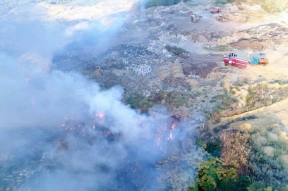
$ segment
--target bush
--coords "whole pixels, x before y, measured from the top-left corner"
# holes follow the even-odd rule
[[[177,46],[172,46],[166,45],[165,48],[167,50],[170,52],[171,52],[176,55],[177,55],[177,56],[187,52],[187,51],[181,48],[175,47]]]
[[[266,187],[265,183],[260,181],[259,182],[255,182],[248,187],[248,191],[272,191],[272,189],[269,185],[269,187]]]
[[[155,6],[168,6],[177,4],[182,0],[148,0],[146,4],[146,8],[147,8]]]
[[[210,191],[218,190],[225,191],[232,191],[230,190],[240,191],[247,190],[247,187],[250,186],[251,182],[249,177],[245,176],[243,176],[239,177],[235,168],[224,168],[222,165],[220,160],[216,158],[211,158],[203,163],[200,167],[197,182],[197,186],[191,187],[188,189],[191,191],[197,190]]]
[[[125,98],[124,103],[128,104],[133,109],[140,109],[141,113],[146,113],[149,109],[150,108],[154,106],[152,105],[159,103],[159,101],[157,95],[152,95],[148,97],[146,97],[139,93],[136,93],[129,96],[130,97]]]
[[[287,143],[268,140],[267,133],[270,128],[268,127],[262,127],[254,131],[250,138],[249,143],[250,150],[249,157],[249,167],[251,170],[250,174],[252,179],[256,182],[252,184],[250,190],[266,191],[265,189],[270,185],[274,191],[277,187],[277,190],[286,190],[283,188],[288,181],[288,168],[282,162],[279,156],[288,152]],[[274,156],[269,156],[264,152],[263,147],[267,147],[265,146],[269,146],[275,149],[274,152]],[[259,143],[257,137],[261,137],[259,136],[266,137],[266,141],[260,144]],[[280,130],[280,127],[275,127],[271,130]],[[260,181],[265,180],[265,183]]]
[[[220,142],[221,141],[217,140],[213,142],[208,142],[205,147],[205,150],[210,154],[215,157],[219,157],[221,152]]]
[[[245,133],[241,133],[240,131],[232,130],[221,131],[223,132],[220,134],[221,146],[222,150],[221,153],[221,157],[223,160],[223,165],[227,166],[231,166],[235,167],[238,171],[238,172],[243,174],[247,172],[248,170],[248,163],[249,149],[247,149],[247,143],[249,138],[249,134]]]
[[[234,2],[236,0],[216,0],[216,4],[225,4]]]

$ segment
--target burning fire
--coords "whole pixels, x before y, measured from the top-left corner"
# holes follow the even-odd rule
[[[162,147],[161,143],[163,144],[166,142],[164,141],[169,141],[175,138],[173,134],[176,130],[177,132],[177,126],[180,121],[180,117],[174,116],[172,116],[171,119],[170,123],[165,123],[160,124],[158,130],[157,128],[157,133],[154,135],[157,137],[157,141],[156,142],[157,146],[159,146],[160,150],[164,150],[163,145]]]
[[[140,141],[144,138],[144,140],[149,140],[154,141],[157,146],[161,151],[165,152],[166,148],[165,146],[167,142],[167,141],[171,141],[176,138],[177,132],[178,130],[179,132],[178,124],[180,121],[180,117],[177,117],[173,116],[169,118],[171,120],[164,119],[164,121],[160,118],[159,122],[158,120],[158,125],[154,132],[154,133],[144,136],[146,137],[139,138],[139,142]],[[110,129],[105,127],[104,123],[107,117],[104,112],[98,112],[91,116],[93,117],[91,118],[95,120],[93,124],[91,124],[90,128],[96,131],[101,135],[105,136],[109,139],[113,139],[120,136],[121,132],[117,134],[112,133]],[[68,117],[65,117],[65,121],[61,126],[66,130],[80,130],[82,135],[85,136],[86,132],[85,127],[78,124],[76,125],[72,122],[76,119],[72,116]],[[145,122],[138,118],[138,119],[135,120],[134,128],[145,128]]]
[[[95,115],[96,118],[100,118],[101,119],[105,117],[105,114],[101,112],[97,113]]]
[[[99,124],[103,124],[105,120],[105,114],[103,112],[99,112],[94,115],[96,119]]]

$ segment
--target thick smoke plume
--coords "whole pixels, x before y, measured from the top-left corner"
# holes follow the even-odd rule
[[[95,83],[74,72],[67,73],[57,70],[49,71],[53,55],[67,43],[84,36],[97,28],[95,23],[88,23],[88,27],[84,27],[86,32],[77,34],[73,27],[68,28],[64,25],[41,22],[36,20],[23,22],[9,20],[9,22],[1,22],[2,34],[0,46],[0,97],[0,190],[62,191],[119,190],[181,190],[188,187],[188,184],[194,180],[197,174],[196,168],[202,160],[203,156],[202,152],[195,144],[196,128],[200,121],[195,120],[183,120],[176,117],[172,117],[161,107],[152,109],[149,115],[141,115],[122,103],[123,88],[119,87],[103,90]],[[114,29],[109,31],[94,31],[99,35],[103,35],[106,44],[108,42],[107,33],[111,36],[118,31]]]

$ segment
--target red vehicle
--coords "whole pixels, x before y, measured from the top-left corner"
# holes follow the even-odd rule
[[[237,54],[233,53],[229,53],[228,57],[225,53],[223,61],[226,66],[229,65],[235,66],[239,68],[246,68],[249,63],[249,59],[247,59],[243,57],[238,57]]]
[[[210,12],[213,13],[220,13],[221,12],[221,8],[219,7],[214,7],[210,9]]]

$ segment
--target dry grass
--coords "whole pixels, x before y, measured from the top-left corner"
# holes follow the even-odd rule
[[[264,10],[270,13],[274,13],[281,12],[287,9],[288,8],[288,4],[287,0],[275,0],[277,1],[273,0],[253,0],[252,3],[253,1],[260,4]]]
[[[223,166],[232,166],[236,168],[240,174],[244,174],[247,173],[248,169],[248,162],[249,150],[247,144],[249,138],[249,134],[247,133],[241,133],[240,131],[232,130],[221,131],[223,132],[220,135],[221,146],[222,148],[221,157],[223,160]]]

